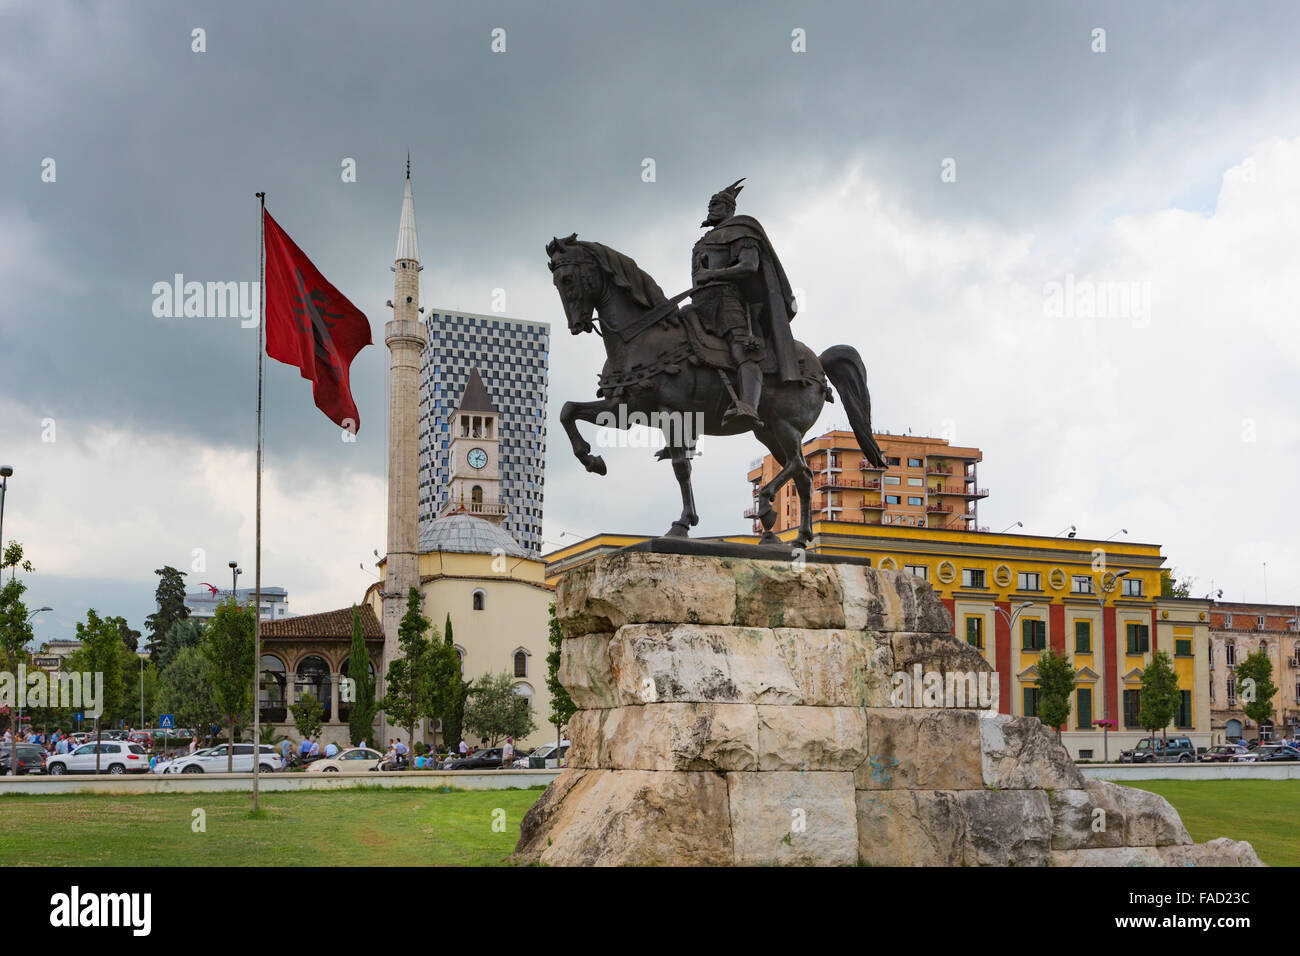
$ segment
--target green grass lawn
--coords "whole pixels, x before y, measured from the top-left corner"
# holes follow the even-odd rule
[[[0,866],[253,866],[503,865],[515,846],[522,817],[543,791],[539,786],[528,790],[442,791],[427,789],[361,789],[263,793],[261,818],[250,818],[251,795],[244,793],[0,796]],[[206,833],[191,832],[193,810],[206,811]],[[493,821],[504,819],[504,830],[494,830]]]
[[[1262,862],[1272,866],[1300,866],[1300,780],[1231,780],[1191,781],[1160,779],[1133,782],[1124,784],[1162,795],[1176,808],[1193,839],[1201,843],[1221,836],[1251,842]]]

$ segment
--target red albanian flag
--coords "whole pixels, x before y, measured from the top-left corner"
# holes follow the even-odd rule
[[[266,348],[267,356],[300,369],[303,378],[312,380],[315,404],[333,423],[355,434],[359,428],[359,414],[350,392],[349,373],[351,362],[363,347],[372,344],[369,320],[325,278],[268,213],[264,211],[266,310]]]

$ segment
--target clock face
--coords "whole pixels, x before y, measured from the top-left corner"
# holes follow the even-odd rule
[[[468,452],[467,459],[468,463],[475,469],[481,469],[487,464],[488,458],[487,454],[482,448],[473,448]]]

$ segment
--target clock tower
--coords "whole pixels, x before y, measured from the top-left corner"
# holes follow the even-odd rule
[[[451,436],[449,444],[450,479],[448,500],[440,515],[467,513],[500,525],[506,517],[506,508],[500,499],[499,438],[500,416],[493,404],[477,369],[473,367],[458,406],[451,414]]]

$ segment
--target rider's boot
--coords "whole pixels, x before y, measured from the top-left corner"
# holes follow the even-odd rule
[[[762,369],[756,361],[749,360],[741,364],[738,369],[740,396],[723,415],[722,424],[729,424],[735,421],[741,421],[748,428],[764,427],[764,423],[759,416],[757,409],[761,397],[762,383]]]

